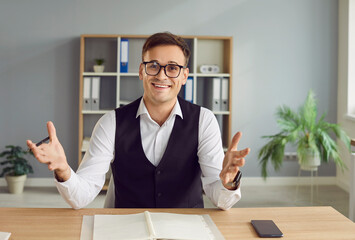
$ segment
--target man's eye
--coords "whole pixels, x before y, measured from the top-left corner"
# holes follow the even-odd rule
[[[176,65],[169,65],[168,67],[168,71],[176,71],[180,68]]]
[[[159,67],[159,65],[157,64],[152,64],[148,66],[150,69],[158,69]]]

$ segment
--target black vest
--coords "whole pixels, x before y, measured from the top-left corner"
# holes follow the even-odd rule
[[[136,114],[141,100],[141,98],[123,107],[116,109],[115,159],[111,165],[114,178],[115,188],[115,208],[193,208],[191,207],[203,208],[201,172],[197,157],[200,107],[190,103],[178,97],[178,99],[184,118],[176,116],[175,121],[166,149],[158,166],[156,168],[146,157],[142,145],[140,130],[140,117],[136,118]]]

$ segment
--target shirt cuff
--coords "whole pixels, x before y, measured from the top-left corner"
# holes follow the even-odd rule
[[[71,185],[73,181],[76,181],[74,180],[75,176],[74,178],[75,173],[72,168],[70,168],[71,172],[70,178],[66,181],[62,182],[59,182],[56,177],[54,172],[53,172],[55,184],[57,185],[58,184],[63,186],[67,186]]]
[[[223,182],[219,181],[220,187],[220,193],[217,204],[217,207],[223,210],[227,210],[229,209],[241,199],[241,184],[240,184],[238,189],[234,190],[230,190],[225,188],[222,183]]]
[[[74,171],[70,168],[71,170],[71,174],[70,178],[67,181],[63,182],[59,182],[56,178],[54,173],[54,181],[57,188],[59,192],[65,200],[69,199],[70,197],[70,189],[74,189],[72,188],[76,186],[77,179],[75,178],[77,177]]]

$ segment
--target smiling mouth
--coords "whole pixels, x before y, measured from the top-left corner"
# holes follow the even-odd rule
[[[169,85],[160,84],[156,83],[152,83],[152,84],[155,88],[166,89],[172,87]]]

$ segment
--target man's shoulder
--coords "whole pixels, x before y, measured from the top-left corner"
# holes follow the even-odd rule
[[[210,109],[203,107],[201,107],[200,114],[200,120],[203,121],[210,121],[211,119],[215,119],[215,115],[214,114]]]
[[[200,110],[201,108],[201,106],[193,103],[189,101],[187,101],[184,99],[180,97],[178,97],[178,102],[179,100],[180,107],[190,108],[191,110],[191,108],[196,110]]]

